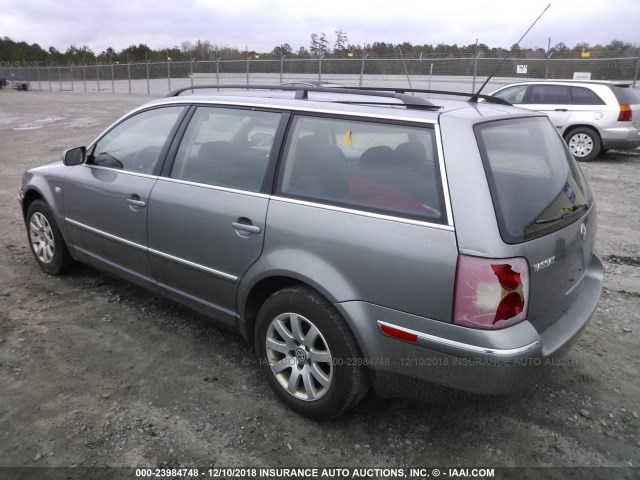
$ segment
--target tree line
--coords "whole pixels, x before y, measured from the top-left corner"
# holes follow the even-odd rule
[[[407,42],[396,44],[378,41],[361,45],[349,43],[347,32],[336,30],[332,42],[324,32],[310,34],[309,46],[300,46],[296,51],[287,43],[283,43],[266,52],[242,50],[224,45],[213,44],[207,40],[185,41],[171,48],[153,49],[143,43],[132,45],[119,51],[111,47],[97,53],[87,46],[70,45],[64,52],[52,46],[46,50],[36,43],[30,44],[23,41],[15,41],[7,37],[0,37],[0,61],[14,64],[73,65],[106,64],[177,61],[201,61],[261,59],[278,59],[285,57],[289,59],[332,58],[401,58],[476,58],[500,58],[510,52],[519,58],[582,58],[586,56],[593,58],[636,57],[640,55],[640,49],[637,45],[613,39],[608,45],[592,45],[580,42],[571,48],[560,41],[548,50],[541,48],[521,48],[514,44],[511,48],[491,47],[483,43],[459,46],[455,44],[414,44]]]

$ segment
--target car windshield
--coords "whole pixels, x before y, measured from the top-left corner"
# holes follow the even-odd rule
[[[583,215],[592,203],[591,196],[583,176],[565,144],[546,117],[531,117],[488,122],[477,125],[475,131],[490,188],[501,235],[505,243],[519,243],[542,236],[559,229]]]

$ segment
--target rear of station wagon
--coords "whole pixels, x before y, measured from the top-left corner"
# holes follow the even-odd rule
[[[593,251],[596,229],[596,207],[583,175],[547,117],[506,105],[435,99],[334,88],[329,95],[315,88],[273,87],[296,92],[296,99],[271,98],[270,94],[179,96],[154,102],[125,116],[88,147],[69,150],[63,161],[30,170],[24,175],[20,195],[33,254],[46,273],[58,273],[73,259],[88,263],[206,314],[253,341],[267,381],[283,403],[311,418],[334,418],[357,403],[372,385],[380,395],[403,395],[403,386],[418,380],[483,394],[502,394],[524,389],[541,375],[547,359],[563,353],[585,327],[595,309],[602,285],[603,266]],[[363,105],[379,95],[387,105]]]

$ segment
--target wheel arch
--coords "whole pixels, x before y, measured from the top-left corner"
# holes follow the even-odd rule
[[[26,215],[30,205],[36,200],[40,199],[41,200],[48,204],[49,203],[44,196],[38,189],[34,188],[30,188],[24,193],[24,197],[22,201],[22,215],[24,219],[26,219]]]
[[[591,124],[585,123],[581,123],[579,124],[574,124],[567,126],[562,136],[567,141],[569,135],[575,130],[580,128],[584,128],[589,129],[595,132],[599,138],[602,143],[602,137],[597,127]]]
[[[258,312],[263,304],[271,295],[280,290],[295,285],[306,285],[305,283],[291,276],[281,275],[275,275],[258,280],[247,292],[244,300],[240,305],[240,330],[243,336],[253,344],[256,320]]]
[[[258,312],[266,300],[273,294],[282,289],[296,285],[303,286],[315,291],[333,305],[339,301],[331,292],[325,289],[311,278],[301,275],[297,272],[289,271],[278,271],[256,279],[251,284],[239,289],[238,301],[239,323],[238,328],[241,334],[251,342],[253,342],[256,322]],[[348,327],[358,340],[358,337],[353,330],[351,322],[340,313]]]
[[[563,139],[571,151],[570,138],[578,131],[582,130],[583,132],[587,131],[592,132],[593,138],[593,150],[587,154],[582,156],[578,156],[572,150],[571,152],[576,160],[581,162],[594,160],[596,158],[601,154],[603,146],[603,142],[601,134],[597,127],[589,124],[581,124],[573,125],[566,130],[563,135]]]
[[[60,232],[64,243],[72,257],[75,258],[73,251],[73,245],[69,237],[62,211],[62,205],[56,204],[56,199],[49,183],[44,180],[34,176],[25,188],[21,207],[22,209],[23,220],[27,223],[27,212],[34,201],[41,200],[48,206]]]

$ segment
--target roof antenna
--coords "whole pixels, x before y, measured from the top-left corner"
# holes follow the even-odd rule
[[[512,50],[506,55],[496,68],[490,75],[482,85],[479,90],[475,94],[467,101],[477,103],[479,96],[481,92],[488,83],[498,71],[514,51]],[[547,5],[547,6],[537,18],[526,31],[514,46],[519,46],[519,44],[545,13],[551,5],[551,3]]]

